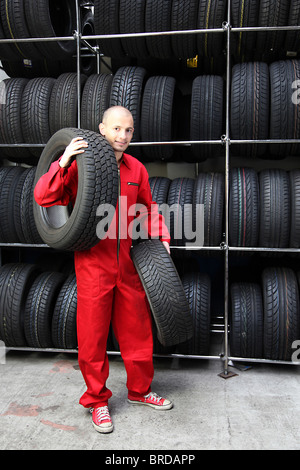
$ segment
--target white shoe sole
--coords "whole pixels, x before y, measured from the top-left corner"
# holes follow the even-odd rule
[[[158,405],[147,403],[144,402],[127,399],[129,403],[134,404],[148,406],[158,410],[163,411],[171,409],[173,407],[173,403],[171,401],[169,404],[163,405]]]
[[[97,426],[93,421],[93,425],[96,431],[100,433],[108,433],[112,432],[114,428],[113,424],[112,424],[108,426]]]

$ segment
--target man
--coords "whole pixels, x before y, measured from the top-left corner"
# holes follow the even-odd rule
[[[109,327],[111,321],[127,373],[128,402],[136,404],[143,404],[161,410],[172,409],[172,402],[157,395],[150,390],[154,373],[153,364],[153,344],[151,314],[144,290],[130,256],[131,240],[130,236],[119,238],[118,226],[121,222],[129,227],[134,216],[128,216],[128,209],[137,203],[142,204],[146,209],[148,220],[151,213],[151,223],[147,225],[149,235],[161,239],[169,253],[170,236],[162,216],[158,214],[157,205],[153,202],[146,169],[138,160],[124,153],[131,141],[134,130],[132,114],[124,107],[115,106],[105,111],[99,130],[114,150],[118,166],[119,178],[119,198],[115,213],[115,220],[109,235],[92,248],[81,252],[75,252],[75,267],[77,283],[77,313],[78,357],[79,365],[88,388],[79,401],[84,407],[93,409],[92,420],[96,430],[103,433],[112,432],[113,426],[108,408],[108,401],[112,394],[106,386],[109,370],[106,348]],[[62,204],[66,205],[76,197],[77,165],[74,156],[83,154],[88,145],[82,138],[78,137],[72,140],[58,161],[52,163],[48,172],[39,179],[34,192],[37,203],[43,206]]]

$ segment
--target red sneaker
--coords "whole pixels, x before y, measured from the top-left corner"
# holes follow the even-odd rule
[[[140,399],[134,400],[132,400],[128,398],[128,402],[134,404],[140,404],[149,406],[159,410],[168,410],[172,408],[173,404],[170,400],[162,398],[155,393],[151,392],[147,395],[146,395]]]
[[[93,409],[92,415],[93,425],[96,430],[101,433],[109,433],[113,431],[113,426],[107,405],[102,407],[98,407]]]

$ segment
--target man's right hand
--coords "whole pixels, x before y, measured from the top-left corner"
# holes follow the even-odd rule
[[[83,153],[88,146],[88,143],[81,137],[77,137],[72,139],[70,143],[66,148],[59,162],[60,167],[65,168],[69,167],[74,157],[75,156],[79,154]]]

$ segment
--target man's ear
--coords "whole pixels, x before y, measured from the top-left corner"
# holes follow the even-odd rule
[[[105,127],[103,123],[100,123],[99,126],[99,130],[101,135],[104,136],[105,136]]]

